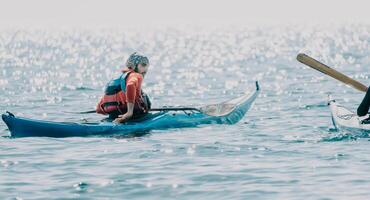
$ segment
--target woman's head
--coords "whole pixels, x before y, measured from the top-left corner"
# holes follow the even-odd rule
[[[131,54],[129,58],[127,59],[126,63],[126,67],[130,68],[128,69],[133,69],[134,71],[139,73],[144,74],[147,72],[149,64],[149,60],[147,57],[140,55],[135,52],[136,53]]]

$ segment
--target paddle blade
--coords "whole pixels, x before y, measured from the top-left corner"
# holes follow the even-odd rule
[[[229,104],[223,103],[225,104],[218,104],[208,105],[201,108],[200,111],[205,114],[212,116],[222,116],[226,115],[230,113],[234,110],[237,105],[235,104]]]
[[[200,111],[205,114],[212,116],[224,116],[229,114],[234,111],[237,107],[244,103],[248,101],[248,99],[255,99],[260,91],[260,87],[258,81],[255,82],[256,87],[255,92],[252,94],[244,94],[244,95],[234,99],[229,100],[225,102],[217,104],[207,105],[200,108]],[[254,98],[252,97],[255,96]]]
[[[339,72],[320,62],[305,54],[302,54],[302,53],[297,55],[297,60],[302,63],[325,74],[330,76],[335,79],[339,80],[345,84],[349,85],[358,90],[363,92],[367,92],[368,87],[359,82]]]

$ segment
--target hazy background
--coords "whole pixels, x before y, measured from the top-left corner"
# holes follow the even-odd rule
[[[338,1],[330,0],[312,0],[308,1],[296,0],[281,0],[277,1],[261,0],[220,0],[216,1],[210,0],[188,0],[184,1],[174,0],[161,0],[151,1],[141,0],[129,1],[107,0],[103,1],[93,0],[82,0],[78,1],[70,0],[34,0],[30,1],[14,0],[10,1],[4,0],[0,0],[0,27],[58,27],[77,27],[81,28],[85,27],[89,28],[104,27],[136,27],[140,28],[144,27],[162,25],[194,24],[205,25],[256,24],[260,25],[264,24],[289,23],[340,23],[344,22],[357,23],[370,23],[369,3],[365,0]]]
[[[194,128],[158,130],[142,137],[130,138],[121,137],[55,138],[9,138],[9,131],[4,123],[0,121],[0,199],[149,199],[243,199],[362,199],[369,199],[370,173],[369,135],[358,136],[334,131],[327,102],[328,92],[342,105],[354,111],[365,95],[295,61],[298,52],[304,52],[365,84],[369,85],[370,45],[369,4],[365,1],[295,1],[291,0],[269,1],[196,0],[122,1],[52,1],[0,1],[0,110],[2,114],[7,110],[18,116],[67,122],[99,121],[102,115],[66,114],[66,111],[83,111],[92,109],[103,94],[104,85],[117,74],[127,58],[134,51],[142,52],[150,58],[150,68],[142,88],[152,97],[153,107],[176,105],[199,105],[224,101],[254,88],[254,80],[260,80],[261,93],[252,108],[240,122],[232,126],[218,125]]]

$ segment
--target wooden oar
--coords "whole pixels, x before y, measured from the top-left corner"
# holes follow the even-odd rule
[[[353,87],[354,88],[360,91],[365,92],[367,91],[368,87],[357,81],[347,76],[342,73],[337,71],[322,63],[305,54],[301,53],[297,55],[297,60],[302,63],[311,67],[327,75],[331,76],[331,77],[340,81],[343,83]]]

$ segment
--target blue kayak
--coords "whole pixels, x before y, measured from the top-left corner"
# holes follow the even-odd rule
[[[256,82],[256,88],[254,92],[245,94],[239,97],[222,103],[209,105],[187,111],[171,111],[171,109],[157,112],[151,112],[146,116],[140,120],[133,121],[122,124],[118,124],[110,122],[86,123],[56,122],[18,117],[8,112],[2,115],[3,120],[9,128],[12,137],[76,137],[93,136],[124,135],[128,135],[147,132],[151,130],[157,130],[173,128],[195,127],[199,125],[208,124],[234,124],[241,120],[252,105],[259,93],[259,89],[258,82]]]

